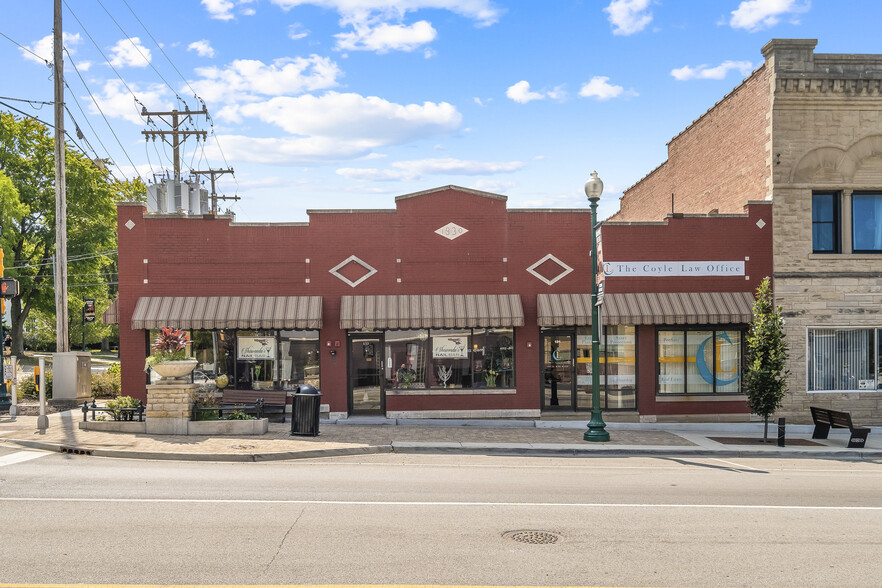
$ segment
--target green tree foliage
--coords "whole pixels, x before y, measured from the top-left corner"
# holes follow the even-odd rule
[[[747,364],[744,375],[744,389],[747,396],[750,410],[764,419],[764,441],[768,441],[768,419],[782,404],[787,386],[786,380],[789,373],[785,368],[787,357],[787,348],[781,315],[781,307],[774,307],[770,279],[766,277],[757,289],[756,301],[753,307],[753,317],[747,339]]]
[[[7,276],[19,279],[21,295],[10,302],[14,354],[22,355],[23,326],[32,311],[42,315],[41,323],[54,322],[55,306],[52,260],[55,250],[54,142],[45,126],[35,120],[0,113],[0,173],[11,181],[12,192],[0,180],[0,221],[2,228],[0,243],[6,255]],[[116,270],[116,201],[142,198],[146,188],[140,181],[120,182],[113,179],[102,162],[95,162],[68,145],[66,149],[67,250],[68,259],[69,319],[73,332],[69,334],[73,348],[81,336],[82,298],[95,298],[97,313],[103,312],[116,295]],[[87,326],[87,341],[110,335],[110,328],[97,321]]]

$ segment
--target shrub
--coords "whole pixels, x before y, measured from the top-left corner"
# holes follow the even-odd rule
[[[124,420],[124,415],[128,414],[118,410],[125,408],[137,408],[139,405],[139,400],[129,396],[119,396],[106,402],[105,407],[111,410],[111,414],[116,421]]]
[[[34,376],[33,374],[19,382],[18,390],[21,397],[38,398],[39,394],[37,390]],[[47,369],[45,374],[46,390],[46,399],[52,398],[52,391],[53,375],[52,371]]]
[[[235,410],[226,417],[227,420],[254,420],[257,418],[245,412],[239,410]]]
[[[162,327],[152,345],[152,355],[147,358],[145,364],[145,371],[151,368],[154,364],[165,361],[174,361],[187,359],[187,345],[191,343],[188,332],[178,329],[172,329],[168,327]]]
[[[91,376],[91,392],[92,396],[98,398],[115,397],[120,395],[121,391],[121,375],[118,363],[115,363],[108,369],[102,372],[93,373]]]

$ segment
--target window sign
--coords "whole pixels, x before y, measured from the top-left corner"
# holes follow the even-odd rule
[[[276,341],[275,337],[244,337],[240,336],[238,339],[238,360],[274,360],[276,356]]]
[[[463,336],[432,336],[433,346],[433,359],[464,359],[468,357],[468,344],[467,337]]]

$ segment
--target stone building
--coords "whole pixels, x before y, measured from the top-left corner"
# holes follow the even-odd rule
[[[750,201],[772,201],[773,274],[776,303],[783,307],[789,350],[789,391],[780,415],[806,421],[810,404],[850,411],[858,423],[882,424],[882,187],[882,55],[815,54],[816,39],[774,39],[761,49],[766,62],[724,98],[668,143],[668,160],[623,193],[620,210],[606,225],[660,220],[671,214],[723,214],[740,212]]]

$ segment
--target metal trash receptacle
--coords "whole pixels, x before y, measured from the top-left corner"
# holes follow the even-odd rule
[[[292,416],[291,427],[291,435],[319,436],[319,419],[322,394],[317,389],[310,385],[300,385],[297,391],[293,396]]]

